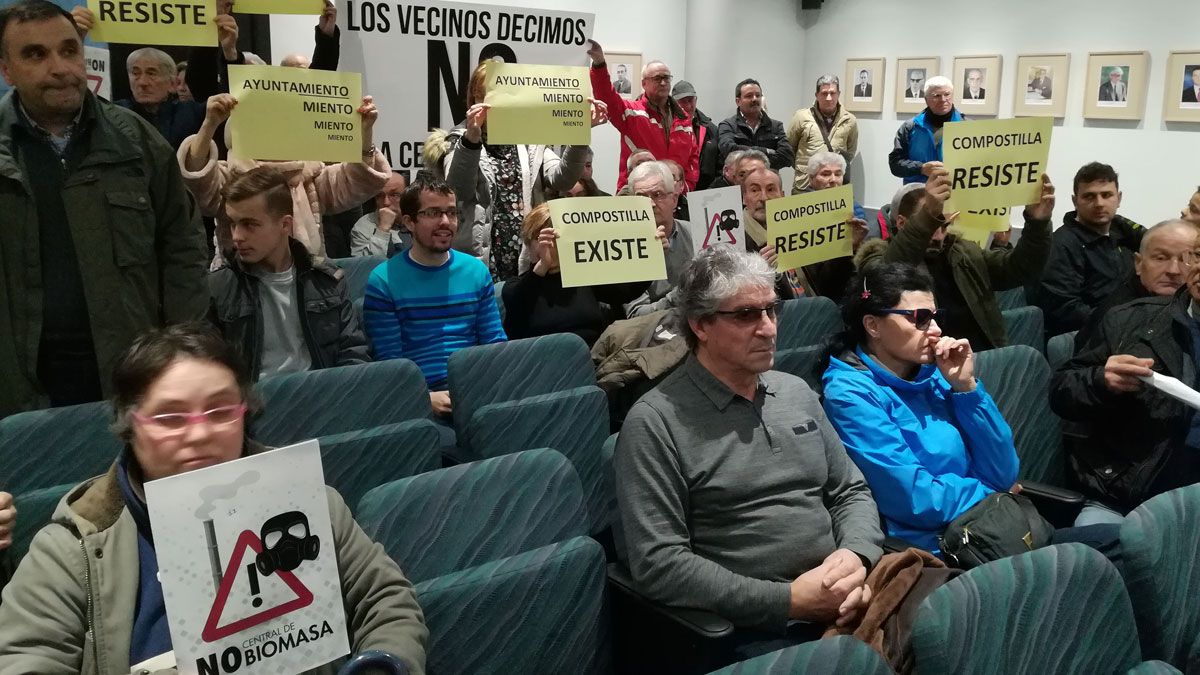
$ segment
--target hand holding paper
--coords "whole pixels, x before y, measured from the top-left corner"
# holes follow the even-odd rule
[[[83,5],[77,5],[71,9],[72,17],[81,40],[85,39],[87,35],[91,30],[94,24],[94,16],[90,9]]]
[[[1025,212],[1026,218],[1031,220],[1042,221],[1051,219],[1055,203],[1055,189],[1047,174],[1042,174],[1041,179],[1041,193],[1038,201],[1027,206]]]
[[[1143,381],[1173,398],[1195,409],[1200,410],[1200,393],[1185,384],[1176,378],[1152,371],[1150,376],[1139,378]]]
[[[1147,380],[1154,374],[1150,369],[1153,365],[1153,360],[1148,358],[1140,358],[1126,354],[1119,354],[1108,357],[1104,369],[1104,382],[1107,389],[1115,393],[1126,393],[1138,391],[1143,387],[1142,382]]]

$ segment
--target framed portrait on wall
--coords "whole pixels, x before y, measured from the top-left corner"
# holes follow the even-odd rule
[[[1016,63],[1013,115],[1018,116],[1048,116],[1059,118],[1065,117],[1069,77],[1070,55],[1065,53],[1058,54],[1028,54],[1018,55]]]
[[[912,57],[897,59],[897,71],[895,97],[895,108],[897,113],[918,113],[925,109],[926,105],[923,94],[924,83],[928,78],[940,75],[940,57]]]
[[[951,77],[956,91],[956,104],[964,115],[997,116],[1000,90],[999,86],[1001,71],[1001,57],[997,55],[955,57]]]
[[[642,93],[641,81],[642,61],[642,54],[631,52],[609,52],[605,51],[605,60],[616,91],[623,99],[634,100],[640,97]]]
[[[1149,77],[1149,56],[1147,51],[1115,52],[1090,53],[1087,68],[1087,80],[1084,92],[1084,117],[1092,119],[1139,120],[1143,117]]]
[[[842,81],[841,103],[848,110],[854,112],[882,112],[885,83],[885,68],[886,60],[882,58],[861,58],[857,59],[847,59],[844,79]]]
[[[1164,100],[1164,121],[1200,122],[1200,50],[1171,52],[1168,61]]]

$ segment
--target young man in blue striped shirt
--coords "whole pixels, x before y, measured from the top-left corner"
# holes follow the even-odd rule
[[[377,360],[408,358],[417,363],[426,378],[434,411],[440,415],[449,415],[451,407],[447,386],[447,365],[450,354],[463,348],[506,340],[495,299],[491,275],[486,265],[474,257],[451,249],[459,224],[455,195],[444,181],[423,176],[407,188],[400,200],[400,220],[412,233],[412,247],[375,268],[369,277],[364,304],[364,318],[367,332]]]

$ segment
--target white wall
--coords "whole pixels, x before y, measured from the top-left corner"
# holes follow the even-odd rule
[[[883,114],[859,114],[861,169],[855,176],[856,193],[868,207],[888,202],[900,181],[891,175],[886,162],[898,126],[910,115],[897,116],[892,107],[897,56],[941,56],[944,74],[949,75],[954,55],[1002,55],[1000,117],[1011,117],[1016,57],[1021,53],[1070,53],[1072,58],[1066,118],[1055,127],[1048,172],[1060,195],[1056,216],[1070,210],[1071,181],[1079,166],[1096,159],[1113,165],[1120,175],[1124,199],[1121,212],[1146,225],[1178,214],[1200,181],[1200,125],[1164,124],[1161,119],[1166,63],[1170,50],[1200,49],[1200,35],[1186,18],[1196,6],[1183,0],[1143,0],[1135,5],[1117,0],[1093,0],[1087,4],[1046,0],[1009,0],[993,3],[972,1],[923,6],[885,0],[827,0],[822,9],[805,11],[806,31],[802,82],[811,82],[824,71],[843,75],[846,57],[887,57],[887,90]],[[1084,121],[1082,111],[1088,51],[1149,50],[1151,76],[1143,122]]]
[[[604,48],[613,51],[641,51],[645,60],[655,59],[662,60],[678,70],[685,59],[685,45],[687,0],[661,0],[651,3],[634,0],[485,0],[471,0],[476,4],[519,6],[566,11],[584,11],[596,14],[594,37]],[[276,60],[290,52],[311,53],[314,16],[271,16],[272,54]],[[595,153],[594,177],[601,188],[611,192],[615,189],[619,153],[618,136],[610,124],[594,130],[592,147]],[[339,6],[339,23],[345,31],[344,11],[346,4],[341,0]],[[413,99],[413,105],[424,107],[424,99]],[[585,50],[581,50],[581,65],[586,62]],[[397,63],[394,67],[402,69],[404,64]],[[388,112],[381,109],[381,116]]]

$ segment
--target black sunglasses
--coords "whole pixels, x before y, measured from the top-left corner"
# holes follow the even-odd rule
[[[944,321],[945,310],[941,309],[937,309],[933,310],[925,308],[918,309],[886,309],[880,310],[881,314],[903,315],[912,322],[918,330],[927,330],[932,320],[936,320],[940,323]]]
[[[733,310],[718,310],[713,314],[730,317],[736,323],[742,325],[750,325],[758,323],[764,312],[769,320],[775,321],[778,310],[783,301],[777,300],[763,307],[746,307]]]

